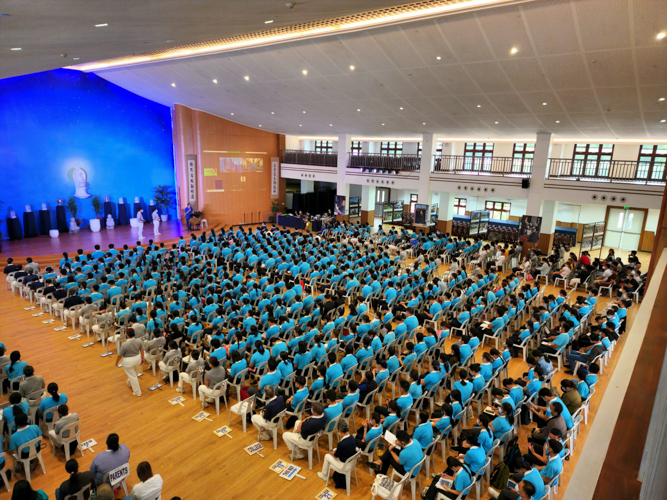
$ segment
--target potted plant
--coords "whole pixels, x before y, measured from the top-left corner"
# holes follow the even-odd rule
[[[273,200],[272,203],[271,207],[271,211],[273,215],[269,217],[269,222],[274,223],[276,222],[276,218],[278,213],[280,209],[280,205],[279,200]]]
[[[70,196],[67,201],[67,208],[70,212],[71,216],[75,221],[77,226],[81,227],[81,219],[77,218],[78,210],[78,204],[77,200],[74,196]]]
[[[161,221],[168,221],[168,209],[175,205],[175,199],[174,194],[170,186],[164,185],[157,185],[153,190],[153,199],[158,209],[162,212],[161,217]]]
[[[95,218],[89,220],[90,228],[92,232],[99,232],[101,228],[101,222],[100,222],[102,210],[102,203],[101,199],[98,195],[94,195],[91,200],[92,206],[95,214]]]

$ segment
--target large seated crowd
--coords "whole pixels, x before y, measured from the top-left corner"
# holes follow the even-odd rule
[[[320,477],[350,491],[350,476],[363,468],[374,475],[373,495],[395,498],[407,484],[415,498],[416,484],[426,474],[424,498],[465,498],[475,486],[479,494],[485,483],[492,497],[542,499],[557,487],[564,462],[572,453],[579,428],[586,421],[598,378],[625,329],[626,314],[643,287],[641,267],[635,251],[625,263],[611,253],[604,261],[574,254],[557,245],[549,256],[517,244],[492,245],[477,239],[461,239],[438,232],[426,234],[336,222],[318,234],[264,227],[201,232],[170,245],[152,243],[64,255],[57,266],[42,268],[30,259],[24,268],[9,261],[5,271],[10,289],[115,351],[134,396],[143,396],[137,373],[148,367],[176,391],[199,397],[202,407],[225,404],[235,425],[254,424],[259,438],[281,447],[279,430],[293,460],[308,459],[310,468],[321,437],[330,441]],[[13,485],[26,498],[48,498],[30,488],[30,469],[43,464],[38,447],[43,435],[66,453],[69,480],[56,495],[60,499],[80,488],[108,484],[106,474],[129,461],[129,450],[113,433],[106,442],[111,454],[93,462],[90,473],[80,473],[74,457],[79,440],[75,407],[53,381],[47,385],[20,353],[0,345],[0,368],[10,404],[1,412],[7,448],[15,458],[13,472],[27,477]],[[154,498],[163,482],[144,461],[132,499]],[[599,295],[617,296],[598,312]],[[553,295],[545,292],[548,283],[563,287]],[[435,467],[438,445],[444,467]],[[552,383],[559,370],[569,376]],[[509,378],[509,365],[522,376]],[[517,439],[523,428],[528,441]]]

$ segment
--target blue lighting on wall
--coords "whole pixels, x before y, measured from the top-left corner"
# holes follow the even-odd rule
[[[175,186],[172,140],[172,125],[170,108],[134,94],[91,73],[59,69],[51,71],[0,80],[0,198],[3,202],[0,218],[5,219],[12,208],[21,218],[27,203],[37,212],[45,202],[54,211],[58,198],[78,197],[80,212],[78,217],[85,221],[94,216],[91,200],[93,195],[109,196],[115,204],[121,196],[132,206],[137,196],[147,205],[152,196],[152,188],[159,185]]]

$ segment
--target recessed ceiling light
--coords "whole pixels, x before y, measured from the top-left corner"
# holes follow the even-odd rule
[[[478,108],[481,108],[481,105],[477,105]]]
[[[217,84],[218,83],[217,79],[213,79],[213,81],[212,79],[213,83]]]
[[[73,60],[78,60],[81,58],[76,57],[78,58],[73,58]]]
[[[329,124],[330,127],[332,127],[332,124]]]
[[[664,123],[667,121],[667,120],[663,119],[659,122]]]
[[[171,83],[172,88],[173,87],[176,87],[176,84],[175,83]]]
[[[498,124],[500,122],[496,121],[495,120],[495,124]]]
[[[305,110],[301,112],[304,114],[307,112]]]
[[[275,115],[275,112],[272,111],[271,114],[274,115]]]
[[[422,125],[426,125],[425,121],[424,123],[423,121]]]
[[[235,116],[234,115],[233,111],[231,114],[230,112],[231,116]]]
[[[659,98],[659,101],[665,101],[665,99],[666,98],[663,97]]]
[[[302,74],[305,75],[309,74],[308,73],[308,72],[305,68],[303,71],[302,69]]]
[[[657,36],[656,38],[659,40],[664,39],[667,35],[667,33],[663,32],[660,32]]]
[[[437,56],[436,58],[437,60],[441,60],[441,56]]]
[[[101,24],[96,24],[95,27],[107,27],[108,25],[108,23],[105,23]]]
[[[558,120],[556,120],[557,125],[559,123],[561,122]]]
[[[302,127],[301,123],[300,125],[299,123],[299,127]]]
[[[273,23],[273,20],[269,20],[265,21],[265,24],[268,24]]]
[[[249,81],[249,76],[244,76],[244,79],[247,81]]]
[[[23,48],[18,48],[18,47],[16,48],[12,48],[9,50],[14,51],[21,51],[22,49]]]
[[[360,112],[362,110],[358,109],[357,108],[357,112]]]
[[[545,106],[548,104],[545,102],[543,102],[542,105]]]
[[[514,47],[512,47],[510,51],[510,54],[516,54],[518,52],[518,48]]]
[[[383,123],[380,125],[384,126],[386,124]]]
[[[355,70],[355,66],[353,65],[351,65],[349,66],[350,70],[354,71]]]

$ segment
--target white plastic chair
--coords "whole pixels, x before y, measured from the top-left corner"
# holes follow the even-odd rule
[[[91,485],[89,484],[80,489],[77,493],[64,497],[64,500],[84,500],[90,496],[90,491]],[[157,497],[156,500],[158,500]]]
[[[383,434],[380,434],[372,440],[367,443],[364,449],[359,452],[365,457],[367,462],[373,462],[374,455],[377,449],[377,445],[379,440],[383,438]],[[372,477],[374,474],[374,470],[369,467],[369,473]]]
[[[298,447],[303,450],[307,453],[308,457],[309,469],[312,470],[313,449],[317,450],[318,463],[321,461],[320,458],[319,446],[318,445],[320,436],[321,436],[323,431],[319,431],[318,433],[311,435],[306,441],[306,445]],[[296,448],[293,448],[290,457],[291,461],[294,461],[294,453]]]
[[[41,447],[37,448],[35,447],[41,445],[41,437],[38,437],[18,447],[17,451],[13,455],[15,463],[20,462],[22,463],[27,481],[30,483],[31,479],[30,462],[34,459],[38,459],[44,474],[46,474],[46,471],[41,451]],[[28,451],[28,456],[24,458],[22,456],[22,451]]]
[[[278,414],[270,421],[272,425],[271,427],[265,428],[265,430],[272,434],[274,449],[277,449],[277,445],[278,429],[282,429],[284,434],[284,424],[283,420],[287,411],[285,409]]]
[[[122,479],[119,484],[122,486],[126,496],[128,495],[128,491],[125,479]],[[109,478],[109,474],[108,472],[104,474],[103,479],[103,483],[108,484],[110,484]],[[125,464],[129,469],[129,463]]]
[[[256,395],[255,397],[254,395],[234,405],[230,408],[229,415],[228,425],[231,425],[231,420],[232,414],[236,414],[241,416],[242,425],[244,434],[246,431],[246,418],[248,414],[252,413],[255,402]]]
[[[347,496],[350,496],[350,491],[351,475],[354,471],[355,479],[355,483],[358,489],[358,479],[356,469],[356,465],[361,453],[359,450],[356,454],[346,460],[342,467],[338,467],[334,464],[330,464],[327,477],[326,485],[328,488],[329,479],[331,475],[332,471],[334,471],[345,475],[346,483],[346,490]]]
[[[214,393],[206,397],[214,398],[215,402],[216,410],[216,414],[219,415],[220,413],[220,398],[223,398],[225,405],[225,407],[228,411],[227,391],[227,387],[228,381],[224,380],[214,386],[212,390]]]
[[[416,496],[416,490],[417,482],[419,485],[419,491],[421,492],[422,488],[421,483],[421,478],[419,472],[420,469],[427,457],[423,457],[421,461],[411,468],[403,477],[407,476],[407,481],[409,481],[411,486],[411,496],[412,500],[415,500]],[[392,479],[396,476],[402,477],[398,472],[394,470],[391,477]]]
[[[4,452],[0,452],[0,461],[5,465],[0,471],[0,477],[2,477],[5,486],[7,490],[7,493],[11,491],[5,468],[7,464],[6,457],[6,453]]]
[[[63,447],[66,458],[66,460],[70,460],[70,443],[74,442],[81,443],[80,432],[80,422],[74,422],[62,428],[59,433],[60,442]],[[52,453],[55,457],[59,445],[50,437],[52,448]],[[82,457],[84,455],[83,449],[77,445],[77,447],[81,453]]]

